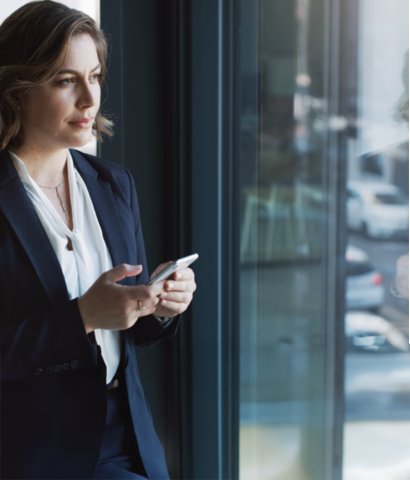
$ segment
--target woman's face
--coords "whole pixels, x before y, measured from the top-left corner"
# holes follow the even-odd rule
[[[66,60],[55,77],[43,85],[35,87],[18,99],[18,106],[21,112],[23,125],[23,148],[32,148],[42,151],[53,151],[75,147],[81,147],[90,141],[92,133],[92,126],[100,104],[100,88],[99,79],[101,70],[95,44],[92,38],[87,34],[82,34],[70,40]]]

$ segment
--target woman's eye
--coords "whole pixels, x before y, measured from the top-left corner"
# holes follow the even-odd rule
[[[75,78],[71,77],[67,77],[59,81],[58,82],[59,85],[65,86],[75,83]],[[102,76],[99,72],[98,74],[93,74],[91,77],[91,82],[100,82],[101,78],[102,80]]]
[[[69,77],[59,81],[59,84],[63,85],[67,85],[75,81],[74,80],[72,77]]]

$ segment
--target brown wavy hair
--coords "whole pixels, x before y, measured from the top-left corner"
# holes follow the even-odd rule
[[[70,39],[80,34],[89,34],[94,40],[101,68],[100,84],[106,75],[107,43],[104,33],[98,29],[93,19],[84,13],[61,4],[50,0],[40,0],[31,2],[23,6],[10,15],[0,26],[0,151],[8,145],[18,149],[23,141],[23,131],[20,113],[13,99],[34,87],[44,84],[55,76],[66,57]],[[102,142],[102,133],[112,136],[113,122],[98,112],[92,129],[95,136]]]

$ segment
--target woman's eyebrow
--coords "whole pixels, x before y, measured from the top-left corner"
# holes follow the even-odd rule
[[[71,69],[63,69],[58,72],[57,75],[64,74],[78,74],[79,72],[75,70]],[[101,64],[99,64],[91,70],[91,73],[95,71],[100,68],[101,68]]]

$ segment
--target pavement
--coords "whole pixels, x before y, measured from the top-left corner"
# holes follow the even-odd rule
[[[243,289],[241,317],[250,323],[242,323],[241,342],[241,377],[240,480],[318,480],[317,475],[308,473],[308,448],[318,455],[325,450],[323,445],[308,446],[314,442],[311,433],[306,441],[306,421],[310,421],[312,412],[323,412],[320,390],[313,390],[318,405],[309,397],[312,378],[309,374],[310,365],[315,361],[319,389],[321,374],[321,356],[310,356],[322,346],[320,342],[315,345],[309,341],[311,329],[319,315],[319,298],[314,287],[320,280],[320,271],[313,265],[292,270],[285,266],[259,270],[256,277],[246,270],[240,280]],[[345,413],[343,459],[343,480],[410,480],[410,352],[380,351],[380,352],[348,351],[345,357]],[[349,243],[365,251],[384,278],[385,301],[377,313],[400,329],[407,338],[409,333],[408,304],[396,300],[390,293],[390,286],[396,272],[396,260],[410,250],[407,242],[369,239],[359,234],[350,234]],[[318,426],[318,431],[323,432],[323,426]]]
[[[343,480],[410,480],[410,353],[361,352],[347,354],[345,360],[345,417],[343,463]],[[370,260],[383,275],[385,292],[385,301],[377,313],[402,331],[407,339],[409,335],[409,326],[408,303],[396,300],[390,293],[390,285],[396,273],[396,262],[399,257],[409,252],[408,242],[369,239],[359,234],[350,234],[349,242],[369,254]]]
[[[361,353],[350,353],[346,356],[345,365],[345,419],[349,422],[372,421],[410,421],[410,353],[380,353],[365,352]]]
[[[298,462],[301,443],[301,434],[299,425],[256,425],[247,424],[241,425],[240,434],[240,480],[311,480],[311,478]]]
[[[410,480],[410,421],[401,421],[382,421],[346,422],[344,432],[344,457],[343,480]]]
[[[344,432],[344,453],[343,480],[410,480],[410,421],[390,422],[370,422],[346,422]],[[307,472],[300,461],[301,437],[301,428],[297,425],[248,425],[241,426],[240,437],[240,480],[315,480]]]
[[[383,285],[385,289],[385,300],[379,311],[382,316],[393,323],[397,327],[408,337],[409,331],[409,311],[408,302],[401,301],[392,296],[390,292],[391,283],[396,273],[396,263],[399,257],[409,253],[409,243],[406,241],[399,241],[372,239],[368,238],[363,235],[355,233],[349,233],[349,243],[365,251],[369,256],[370,260],[380,272],[383,276]]]

